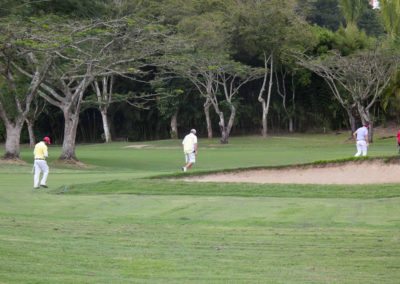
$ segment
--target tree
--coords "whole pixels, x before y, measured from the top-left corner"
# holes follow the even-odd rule
[[[62,52],[58,53],[58,65],[53,67],[45,81],[41,85],[40,95],[51,104],[61,109],[64,115],[65,126],[62,152],[60,158],[62,160],[77,160],[75,153],[76,134],[83,97],[88,87],[98,78],[115,74],[124,77],[130,77],[127,73],[133,74],[142,67],[148,65],[145,61],[162,48],[154,39],[162,36],[162,26],[134,19],[126,18],[108,21],[96,21],[89,23],[81,22],[63,23],[62,30],[68,43]],[[119,52],[115,52],[118,48]]]
[[[354,107],[356,109],[363,123],[369,123],[371,128],[370,135],[370,141],[373,141],[373,118],[370,110],[374,105],[390,82],[398,67],[400,60],[399,56],[395,53],[385,50],[374,50],[372,51],[364,51],[348,56],[342,56],[337,53],[322,59],[320,58],[299,57],[299,63],[325,79],[336,98],[346,110],[348,112],[350,119],[354,119],[351,113]]]
[[[381,11],[378,9],[374,9],[369,5],[368,5],[361,17],[359,19],[357,25],[360,29],[360,30],[364,30],[369,36],[373,36],[378,38],[384,36],[385,32],[383,24],[381,18]]]
[[[296,108],[296,84],[300,85],[304,85],[308,82],[308,78],[307,74],[304,69],[298,70],[294,67],[292,62],[286,62],[286,64],[280,66],[279,70],[275,71],[276,78],[277,94],[281,97],[282,101],[282,105],[288,124],[288,129],[290,133],[294,132],[294,123]],[[291,79],[287,79],[288,76]]]
[[[34,129],[35,123],[40,115],[45,109],[47,104],[46,105],[46,101],[42,99],[38,96],[36,96],[32,102],[32,105],[28,114],[25,121],[28,130],[29,138],[29,142],[31,149],[36,144],[36,140],[35,133]]]
[[[264,71],[263,82],[259,92],[258,99],[258,100],[261,104],[262,110],[262,130],[261,134],[263,138],[267,137],[267,130],[268,128],[267,121],[269,110],[272,91],[273,79],[274,61],[274,57],[271,55],[267,58],[265,54],[264,55]],[[268,75],[269,73],[269,82],[267,96],[265,99],[264,94],[265,92]],[[269,63],[269,67],[268,69],[268,65]]]
[[[381,18],[388,35],[385,44],[396,50],[400,54],[400,1],[385,0],[381,0],[380,3],[380,12]],[[398,111],[400,108],[400,70],[397,70],[396,74],[385,93],[384,99],[382,101],[383,108],[386,110],[388,109],[395,113],[398,119]]]
[[[162,117],[166,118],[170,120],[170,138],[174,139],[178,139],[178,119],[179,111],[184,108],[187,108],[187,105],[191,103],[188,100],[188,94],[194,89],[188,86],[189,82],[178,78],[164,78],[160,77],[152,82],[154,88],[158,96],[157,99],[157,107]]]
[[[367,0],[340,0],[340,7],[343,15],[346,21],[347,27],[348,28],[357,27],[357,23],[362,15],[363,15],[364,10],[367,8],[368,2]]]
[[[27,23],[23,24],[21,22],[11,20],[9,21],[4,21],[0,28],[1,37],[0,52],[0,84],[2,88],[0,95],[0,117],[4,123],[6,130],[5,159],[19,159],[20,147],[20,139],[21,131],[30,111],[31,104],[39,90],[40,85],[44,79],[53,60],[55,43],[46,35],[39,32],[34,35],[26,32],[35,29]],[[31,75],[28,79],[24,75],[28,71]]]
[[[282,65],[285,50],[292,49],[303,49],[303,46],[312,43],[313,39],[307,24],[300,15],[296,13],[297,1],[254,1],[244,1],[237,5],[233,6],[232,28],[230,34],[230,40],[235,51],[233,57],[243,61],[255,62],[264,66],[264,78],[259,93],[258,100],[261,104],[262,112],[261,122],[262,126],[261,132],[263,137],[267,137],[267,123],[272,92],[273,80],[277,71],[276,66]],[[268,89],[265,87],[269,75]]]
[[[194,1],[185,5],[187,16],[181,18],[177,24],[177,29],[184,42],[189,45],[192,50],[181,49],[177,52],[190,53],[194,56],[182,57],[184,65],[191,66],[190,62],[194,63],[198,62],[202,67],[195,71],[182,72],[192,78],[195,73],[201,77],[205,85],[199,89],[200,85],[197,83],[196,87],[205,100],[203,106],[203,111],[205,115],[208,138],[213,138],[213,131],[211,121],[210,108],[212,105],[211,94],[218,91],[218,84],[212,81],[217,77],[216,70],[210,70],[214,68],[204,67],[214,65],[219,59],[214,61],[210,58],[210,54],[219,58],[226,56],[229,49],[229,45],[227,39],[225,6],[223,2],[215,1]]]
[[[336,31],[339,27],[343,19],[339,9],[338,0],[308,0],[303,2],[309,2],[310,7],[306,14],[306,19],[313,24],[326,28],[332,31]],[[302,0],[301,3],[304,5]]]
[[[381,15],[385,28],[389,35],[393,40],[396,39],[398,40],[400,36],[400,2],[396,0],[381,0],[380,3]]]
[[[239,93],[240,88],[245,84],[250,81],[260,77],[260,72],[240,63],[231,60],[228,56],[217,53],[196,52],[195,53],[177,57],[173,65],[173,71],[180,76],[187,79],[192,82],[199,92],[205,98],[205,107],[209,108],[212,106],[219,118],[219,124],[221,135],[220,143],[224,144],[228,143],[229,136],[233,125],[236,113],[236,105],[235,98]],[[206,119],[209,126],[210,117],[206,114]],[[226,111],[229,113],[227,122],[225,115]],[[222,106],[225,105],[227,109]]]
[[[218,68],[217,82],[222,88],[224,96],[224,101],[227,105],[229,110],[229,118],[227,122],[225,122],[225,115],[223,110],[220,106],[221,104],[217,95],[219,93],[214,93],[209,98],[213,106],[215,111],[219,117],[219,124],[221,135],[221,143],[224,144],[228,143],[229,136],[234,123],[235,118],[238,105],[234,98],[239,94],[239,91],[243,85],[262,76],[260,70],[245,65],[234,61],[228,61]]]
[[[104,138],[105,142],[108,143],[112,141],[109,122],[108,117],[108,109],[113,101],[113,88],[115,75],[106,75],[101,77],[101,80],[94,80],[93,84],[93,88],[95,92],[98,108],[101,114],[103,124],[103,128]]]
[[[172,62],[171,68],[174,73],[183,78],[185,78],[191,82],[196,88],[205,101],[204,106],[204,110],[206,119],[208,138],[212,138],[212,129],[209,109],[211,105],[211,98],[216,96],[218,91],[218,80],[217,82],[218,73],[216,68],[218,60],[217,57],[206,53],[200,54],[194,53],[176,57]]]

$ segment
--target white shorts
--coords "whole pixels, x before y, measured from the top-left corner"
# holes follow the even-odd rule
[[[185,153],[185,159],[186,163],[195,163],[196,161],[196,157],[195,152],[191,152],[193,153]]]
[[[363,140],[358,140],[360,141],[357,141],[356,145],[357,149],[357,153],[354,155],[357,157],[361,155],[362,153],[362,156],[366,156],[367,154],[368,147],[367,146],[367,142]]]

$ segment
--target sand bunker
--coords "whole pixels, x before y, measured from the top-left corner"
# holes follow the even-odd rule
[[[400,183],[400,164],[391,164],[375,161],[366,161],[359,163],[337,164],[326,165],[317,167],[313,166],[284,168],[282,169],[269,169],[242,171],[227,173],[213,174],[209,175],[186,178],[186,181],[206,182],[261,183],[300,184],[371,184],[394,183]]]

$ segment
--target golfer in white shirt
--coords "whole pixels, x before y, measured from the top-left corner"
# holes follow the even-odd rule
[[[365,123],[362,127],[358,128],[353,134],[353,135],[356,140],[357,153],[353,156],[357,157],[361,155],[362,153],[362,156],[366,156],[369,143],[368,142],[368,130],[369,124],[367,123]]]
[[[197,138],[195,129],[191,129],[190,133],[185,136],[182,142],[184,154],[185,154],[185,160],[186,164],[181,169],[185,172],[192,167],[192,165],[196,162],[196,158],[198,149]]]

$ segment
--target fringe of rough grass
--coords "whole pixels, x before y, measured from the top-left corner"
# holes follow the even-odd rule
[[[63,186],[48,192],[52,194],[69,195],[117,195],[121,194],[132,195],[140,195],[147,196],[151,195],[166,196],[210,196],[261,197],[290,198],[341,198],[360,199],[393,198],[400,197],[400,192],[397,184],[369,185],[324,185],[294,184],[255,184],[243,183],[239,184],[221,183],[190,183],[174,180],[162,180],[137,179],[133,180],[115,180],[84,184],[76,184],[67,186]]]
[[[341,165],[350,163],[354,163],[358,164],[375,161],[380,161],[386,164],[395,163],[400,163],[400,156],[380,156],[376,157],[352,157],[340,159],[330,160],[320,160],[312,162],[306,163],[285,165],[271,166],[261,166],[249,167],[237,168],[218,170],[210,170],[190,172],[156,175],[148,177],[146,178],[151,179],[176,178],[192,176],[200,176],[212,174],[218,174],[247,171],[256,170],[264,170],[287,169],[299,168],[322,167],[327,167],[335,165]]]

